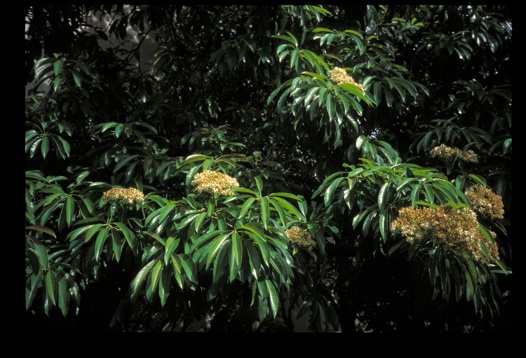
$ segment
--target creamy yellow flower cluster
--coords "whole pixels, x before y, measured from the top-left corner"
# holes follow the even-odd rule
[[[430,151],[430,156],[434,158],[440,158],[444,160],[449,161],[459,158],[462,161],[467,162],[478,163],[478,157],[472,150],[463,151],[458,148],[452,147],[447,146],[443,144],[435,147]]]
[[[240,187],[238,181],[234,178],[226,174],[220,172],[205,170],[203,172],[195,174],[191,182],[191,184],[194,188],[196,192],[204,192],[217,194],[222,195],[232,195],[232,188]]]
[[[390,224],[393,231],[399,231],[409,243],[415,240],[438,240],[446,244],[453,249],[469,254],[475,260],[481,262],[488,262],[483,253],[481,245],[484,242],[491,260],[498,260],[498,248],[496,243],[490,242],[478,229],[479,225],[476,215],[474,211],[466,207],[455,209],[448,205],[444,205],[436,209],[425,207],[421,208],[407,207],[402,208],[399,212],[399,216]],[[496,234],[490,231],[491,235],[495,238]]]
[[[113,188],[103,193],[103,201],[117,201],[132,204],[136,203],[139,204],[143,203],[144,199],[144,194],[139,190],[135,188]]]
[[[473,210],[480,215],[483,219],[502,219],[504,216],[504,205],[501,197],[493,192],[492,190],[481,185],[477,184],[472,187],[465,193],[471,203]]]
[[[354,79],[350,76],[346,74],[348,73],[343,69],[338,67],[334,67],[330,72],[330,79],[334,82],[340,84],[346,83],[348,84],[352,84],[358,87],[364,92],[364,88],[362,84],[360,84],[356,83]]]
[[[302,229],[298,227],[294,227],[286,230],[285,232],[290,242],[297,245],[305,248],[311,252],[316,243],[315,241],[310,234],[306,229]]]

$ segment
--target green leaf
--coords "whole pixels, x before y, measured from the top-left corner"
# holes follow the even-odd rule
[[[265,229],[268,229],[269,215],[269,199],[266,197],[262,197],[261,200],[261,212],[263,225]]]
[[[217,237],[210,245],[209,250],[207,257],[206,266],[208,267],[213,260],[217,254],[228,240],[228,237],[229,239],[231,233],[227,233]]]
[[[115,224],[121,231],[124,235],[127,242],[130,248],[132,248],[136,245],[134,245],[135,234],[124,224],[120,222],[116,222]]]
[[[277,318],[276,317],[278,313],[279,305],[279,297],[277,293],[273,282],[269,280],[265,280],[265,283],[268,290],[268,294],[270,306],[272,312],[273,318]]]
[[[255,199],[254,197],[250,197],[250,198],[246,200],[241,209],[237,217],[237,221],[238,220],[242,219],[251,207]]]
[[[112,248],[115,259],[118,263],[120,261],[122,250],[122,242],[121,235],[120,231],[115,230],[111,230],[112,240]]]
[[[146,295],[149,300],[153,297],[153,293],[157,291],[158,284],[161,276],[162,270],[162,264],[161,260],[157,260],[157,261],[154,267],[152,268],[151,275],[150,285],[147,290]]]
[[[51,270],[50,270],[46,272],[45,280],[46,296],[49,298],[53,305],[56,305],[57,291],[57,281],[55,273]]]
[[[131,291],[131,299],[134,300],[136,299],[143,284],[147,276],[151,270],[154,264],[156,264],[157,260],[152,260],[141,269],[133,280],[130,285]]]
[[[166,306],[165,305],[170,292],[171,274],[168,270],[162,270],[162,274],[161,279],[159,282],[159,296],[161,304],[162,307]]]
[[[174,276],[178,284],[181,289],[183,288],[183,282],[184,280],[182,276],[182,271],[181,258],[177,255],[171,257],[172,267],[173,265],[174,271],[173,269]]]
[[[257,279],[262,268],[261,259],[261,257],[257,249],[253,244],[253,243],[247,240],[243,240],[242,242],[247,250],[248,255],[251,267],[250,266],[252,276],[256,279]]]
[[[242,257],[242,243],[237,233],[233,231],[232,236],[231,249],[229,255],[230,260],[229,261],[230,270],[229,275],[229,281],[232,282],[238,275],[238,273],[241,274],[240,269],[240,265]]]
[[[71,226],[71,223],[73,219],[74,207],[74,200],[72,196],[71,195],[67,197],[66,202],[66,220],[68,227]]]
[[[42,138],[41,145],[41,152],[44,159],[45,159],[49,151],[49,137],[45,136]]]
[[[253,238],[260,250],[264,261],[267,265],[269,264],[270,252],[268,246],[265,241],[265,236],[261,230],[254,224],[250,223],[242,226],[237,230],[244,230],[248,231],[250,237]]]
[[[62,77],[56,77],[53,82],[53,89],[55,92],[59,92],[58,91],[60,87],[60,85],[62,81]]]
[[[240,267],[242,262],[242,256],[243,250],[242,241],[238,233],[233,231],[232,236],[232,254],[234,258],[235,264],[236,262],[237,267]]]
[[[388,238],[389,228],[390,223],[389,216],[388,214],[381,213],[379,216],[379,227],[381,236],[383,240],[384,244],[386,243]]]
[[[378,196],[378,204],[380,211],[384,211],[385,210],[391,196],[392,190],[391,192],[390,182],[385,182],[380,189]]]
[[[53,64],[55,76],[58,76],[62,70],[63,66],[63,61],[59,59],[57,59]]]
[[[82,76],[78,71],[74,70],[72,70],[72,75],[75,82],[78,87],[81,88],[82,84]]]
[[[257,195],[261,197],[262,195],[263,188],[263,184],[261,178],[258,176],[254,178],[256,183],[257,189]]]
[[[286,200],[279,197],[274,197],[270,200],[279,203],[274,205],[280,205],[286,210],[295,216],[299,219],[303,218],[302,214],[296,209],[296,207]]]
[[[91,226],[90,226],[86,233],[84,241],[85,242],[87,243],[93,236],[103,225],[104,224],[95,224]]]
[[[180,240],[173,237],[169,237],[166,241],[165,246],[165,250],[164,261],[166,265],[167,265],[170,259],[170,258],[177,247],[179,246]]]
[[[333,199],[334,194],[336,189],[344,178],[345,177],[339,177],[341,178],[337,178],[334,180],[326,191],[324,195],[324,203],[326,206],[330,205]]]
[[[183,255],[186,257],[182,257],[181,262],[183,268],[187,278],[192,282],[197,283],[196,272],[196,267],[194,262],[186,255]]]
[[[100,258],[101,253],[104,247],[104,245],[108,237],[109,232],[105,229],[101,229],[98,234],[95,242],[94,255],[96,261],[98,262]]]
[[[39,269],[37,275],[31,275],[27,281],[26,284],[26,310],[28,310],[31,306],[36,295],[41,286],[42,281],[43,277],[43,271]]]
[[[63,316],[66,317],[68,313],[69,309],[69,294],[68,289],[67,280],[65,277],[61,277],[61,278],[58,282],[58,305],[61,311]]]

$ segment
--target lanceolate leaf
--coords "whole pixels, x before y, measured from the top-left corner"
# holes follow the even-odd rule
[[[39,270],[36,275],[31,275],[29,279],[27,280],[26,281],[26,310],[28,310],[31,306],[36,295],[38,291],[41,287],[43,276],[43,271]]]
[[[45,276],[45,281],[46,295],[50,300],[53,305],[56,305],[57,292],[58,288],[57,283],[57,279],[55,274],[52,270],[48,270]]]
[[[134,301],[137,297],[143,284],[144,284],[145,280],[155,264],[156,264],[157,260],[152,260],[141,269],[131,283],[130,287],[131,291],[131,297]]]
[[[209,252],[207,257],[206,266],[208,267],[222,247],[230,237],[230,233],[226,233],[217,237],[210,245],[209,248]]]
[[[96,261],[99,261],[100,257],[101,254],[104,248],[105,243],[109,233],[106,229],[101,229],[103,230],[100,230],[97,236],[95,243],[94,255]]]
[[[268,290],[268,294],[270,306],[273,317],[274,318],[277,316],[279,307],[279,297],[273,282],[269,280],[265,280],[265,283]]]
[[[67,316],[69,309],[69,303],[70,299],[68,289],[68,285],[67,280],[65,277],[61,277],[58,282],[58,305],[64,317]]]

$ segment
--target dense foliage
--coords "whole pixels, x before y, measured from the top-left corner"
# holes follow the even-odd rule
[[[76,5],[28,6],[26,14],[26,66],[27,84],[25,134],[26,266],[26,326],[30,329],[76,329],[108,331],[381,332],[477,332],[509,329],[512,267],[511,220],[511,9],[497,5],[227,5]]]

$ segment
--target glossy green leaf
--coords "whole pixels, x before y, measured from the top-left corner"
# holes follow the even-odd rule
[[[211,301],[215,298],[220,295],[222,289],[226,283],[228,278],[228,274],[222,274],[215,279],[210,286],[207,292],[207,301]]]
[[[57,293],[58,288],[57,285],[57,279],[55,274],[52,270],[48,270],[46,273],[45,278],[45,283],[46,295],[50,300],[53,305],[56,305]]]
[[[242,251],[243,247],[240,239],[237,233],[233,231],[232,238],[229,256],[230,257],[229,262],[229,268],[230,266],[229,275],[229,281],[232,282],[240,273],[240,267],[243,252]]]
[[[262,197],[261,200],[260,205],[261,203],[261,212],[262,222],[265,229],[268,229],[269,217],[269,201],[268,197]]]
[[[168,265],[168,263],[172,254],[174,253],[175,249],[179,246],[180,240],[173,237],[169,237],[166,241],[164,247],[165,245],[165,250],[164,259],[165,265]]]
[[[390,182],[385,182],[380,189],[378,196],[378,204],[380,211],[384,211],[389,203],[389,199],[390,199],[392,193],[391,186]]]
[[[225,233],[227,234],[220,235],[210,244],[209,251],[207,257],[206,266],[208,267],[218,253],[228,240],[230,236],[230,233]]]
[[[45,159],[49,151],[49,137],[45,136],[42,139],[41,144],[40,146],[42,155],[44,159]]]
[[[86,233],[84,241],[87,243],[92,238],[94,234],[98,232],[103,225],[104,224],[95,224],[90,226]]]
[[[73,222],[74,209],[75,203],[74,198],[70,195],[71,196],[67,196],[67,197],[65,205],[66,211],[66,220],[68,227],[71,226],[72,220]]]
[[[296,218],[301,219],[302,219],[302,215],[296,208],[296,207],[286,200],[279,197],[273,197],[272,200],[278,203],[287,211],[294,215]]]
[[[233,231],[232,236],[232,255],[234,259],[235,263],[237,267],[240,267],[242,263],[243,249],[242,240],[238,233]]]
[[[270,280],[265,280],[265,283],[268,290],[268,294],[270,306],[273,318],[276,318],[279,308],[279,297],[273,282]]]
[[[184,279],[182,275],[182,264],[181,266],[182,261],[180,257],[177,255],[172,255],[171,258],[174,276],[176,280],[176,281],[181,289],[183,288],[183,283]]]
[[[187,278],[193,283],[197,283],[196,270],[196,266],[195,264],[188,256],[184,255],[181,260],[181,264],[185,273]]]
[[[120,222],[115,222],[115,224],[120,230],[123,234],[130,248],[133,248],[135,245],[134,238],[135,240],[135,234],[124,224]]]
[[[252,242],[248,240],[243,240],[242,242],[247,250],[248,256],[249,258],[251,275],[256,279],[258,279],[261,269],[262,269],[261,256],[259,252]]]
[[[158,289],[161,306],[164,307],[167,301],[167,299],[170,293],[171,275],[171,273],[167,270],[162,270],[162,274],[161,278],[159,282],[159,289]]]
[[[26,304],[25,306],[27,311],[30,308],[36,295],[38,291],[41,287],[43,278],[43,272],[42,270],[38,270],[36,275],[31,275],[28,280],[27,278],[26,281]]]
[[[326,206],[330,205],[332,202],[334,195],[335,192],[342,180],[346,178],[342,177],[339,177],[341,178],[336,178],[330,185],[324,194],[324,202]]]
[[[70,301],[69,297],[68,286],[67,281],[65,277],[61,277],[58,281],[58,305],[61,311],[63,316],[66,317],[69,311],[69,301]]]
[[[79,88],[83,87],[82,86],[82,74],[75,70],[72,70],[72,74],[74,81]]]
[[[115,230],[111,230],[112,244],[112,250],[116,261],[119,262],[121,257],[122,251],[122,241],[121,234],[119,231]]]
[[[52,86],[53,84],[53,90],[57,93],[60,88],[60,86],[62,82],[62,77],[56,77],[53,81]]]
[[[146,294],[147,298],[150,299],[154,296],[153,295],[157,290],[159,282],[162,272],[162,261],[158,260],[154,266],[151,271],[151,276],[150,285],[147,289]]]
[[[100,256],[104,248],[104,246],[109,235],[108,231],[105,229],[101,229],[99,232],[95,241],[94,256],[96,261],[98,262],[100,258]]]
[[[256,198],[253,197],[251,197],[247,199],[240,210],[237,218],[238,220],[243,218],[251,207]]]
[[[131,297],[134,301],[137,297],[143,284],[144,284],[145,280],[155,264],[156,264],[157,260],[152,260],[143,267],[138,273],[132,281],[130,285],[131,293]]]
[[[379,228],[382,239],[383,242],[386,243],[388,238],[389,232],[389,227],[390,223],[389,216],[388,214],[380,213],[379,218]]]

